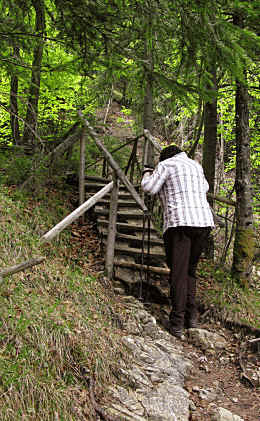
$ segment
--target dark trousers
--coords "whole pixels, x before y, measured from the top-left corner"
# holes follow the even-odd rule
[[[177,328],[183,328],[185,320],[192,320],[195,316],[197,311],[196,306],[196,273],[197,265],[203,249],[207,243],[207,239],[211,230],[211,227],[183,227],[176,227],[170,228],[163,234],[166,254],[167,264],[170,270],[170,294],[172,306],[172,310],[170,316],[171,325]]]

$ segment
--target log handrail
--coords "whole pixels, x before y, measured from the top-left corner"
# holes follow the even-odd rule
[[[108,193],[112,190],[113,186],[113,181],[112,181],[100,190],[93,196],[72,212],[56,225],[49,231],[40,238],[40,242],[46,242],[50,241],[54,238],[63,230],[69,225],[77,219],[93,206]]]
[[[138,205],[140,206],[144,213],[149,214],[148,209],[140,196],[132,184],[128,179],[122,170],[114,159],[109,151],[105,147],[101,141],[99,140],[98,135],[91,126],[87,119],[83,115],[82,111],[78,111],[78,114],[88,131],[90,135],[95,141],[97,145],[107,160],[110,165],[116,173],[121,182],[123,183]]]

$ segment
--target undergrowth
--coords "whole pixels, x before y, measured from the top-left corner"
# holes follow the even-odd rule
[[[116,299],[111,292],[110,286],[101,281],[99,274],[92,270],[98,245],[94,243],[93,250],[88,251],[87,246],[75,253],[72,229],[68,229],[52,244],[39,245],[39,237],[69,213],[69,199],[55,191],[43,191],[38,198],[27,197],[13,189],[0,187],[0,230],[1,248],[0,259],[1,267],[7,267],[21,262],[32,257],[45,256],[46,260],[40,265],[25,271],[3,279],[0,286],[0,405],[1,421],[15,420],[38,421],[96,419],[91,403],[88,391],[88,380],[90,376],[95,379],[96,392],[100,394],[115,372],[122,350],[118,336],[119,332],[113,321],[113,310],[117,305]],[[91,245],[91,231],[89,237]]]
[[[242,326],[247,326],[260,329],[260,294],[259,281],[257,278],[259,271],[254,275],[252,283],[249,288],[244,288],[238,284],[231,276],[227,267],[217,268],[205,261],[200,263],[200,267],[198,273],[201,278],[199,281],[199,295],[204,307],[210,309],[213,314],[224,322],[232,323]]]

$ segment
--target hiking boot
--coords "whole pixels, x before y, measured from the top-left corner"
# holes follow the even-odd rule
[[[198,328],[198,326],[199,326],[197,317],[196,317],[189,319],[185,321],[185,327],[188,329],[194,328]]]
[[[185,336],[183,332],[183,329],[179,329],[173,326],[172,327],[171,325],[169,330],[172,335],[181,340],[185,340]]]

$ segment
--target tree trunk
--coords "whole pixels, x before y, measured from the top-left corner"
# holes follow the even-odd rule
[[[202,165],[204,170],[205,176],[209,184],[209,192],[214,196],[215,176],[216,146],[217,144],[217,91],[216,72],[215,63],[211,68],[212,86],[211,84],[208,88],[214,96],[212,100],[205,103],[204,110],[204,133],[203,152],[203,156]],[[207,249],[207,256],[213,259],[214,255],[214,245],[213,238],[210,236]],[[213,209],[214,206],[214,199],[209,196],[209,203]]]
[[[252,270],[255,242],[253,224],[253,213],[251,187],[250,154],[249,123],[248,100],[248,93],[247,86],[241,82],[237,81],[236,86],[236,177],[235,181],[236,201],[236,223],[235,238],[233,252],[233,258],[232,275],[245,287],[249,285]]]
[[[11,75],[10,88],[10,120],[12,135],[13,140],[14,144],[19,145],[20,141],[19,121],[18,118],[18,104],[17,100],[18,92],[18,88],[19,82],[18,77],[15,73]],[[19,49],[18,47],[14,47],[14,56],[19,57]]]
[[[152,53],[148,46],[148,41],[146,38],[144,42],[145,47],[145,51],[144,55],[149,64],[148,66],[149,68],[144,70],[145,93],[144,97],[143,120],[143,130],[147,129],[152,135],[153,131],[153,127],[154,123],[153,118],[153,82],[151,73],[153,69],[153,60]],[[147,146],[147,162],[144,163],[154,166],[153,148],[152,144],[145,139],[144,147],[144,151]],[[151,18],[150,16],[147,24],[150,28],[151,24]]]
[[[246,71],[244,71],[245,78],[244,82],[236,80],[236,108],[235,112],[236,124],[236,177],[235,181],[236,201],[236,210],[235,208],[236,222],[235,237],[233,251],[232,275],[245,287],[249,286],[251,275],[254,256],[255,242],[253,224],[253,214],[251,186],[250,150],[249,127],[248,92],[246,84]],[[244,28],[244,18],[243,13],[238,12],[234,14],[233,23],[241,28]]]
[[[80,141],[80,153],[79,174],[79,206],[83,204],[85,200],[85,167],[86,155],[85,157],[86,151],[86,131],[85,126],[82,130]],[[80,224],[83,225],[84,223],[84,214],[83,214],[80,219]]]
[[[190,149],[188,153],[188,156],[192,159],[194,159],[196,152],[197,147],[199,143],[200,138],[203,126],[204,118],[204,106],[202,109],[202,103],[201,98],[199,102],[198,108],[195,125],[194,124],[194,129],[193,142]]]
[[[37,132],[38,110],[38,105],[40,89],[41,71],[41,67],[43,52],[44,42],[42,38],[45,30],[45,17],[44,0],[33,0],[32,3],[35,10],[36,16],[36,24],[35,31],[40,37],[35,48],[34,47],[32,70],[31,78],[31,82],[28,99],[27,110],[26,116],[22,143],[32,145],[36,143],[34,138],[33,131]]]

